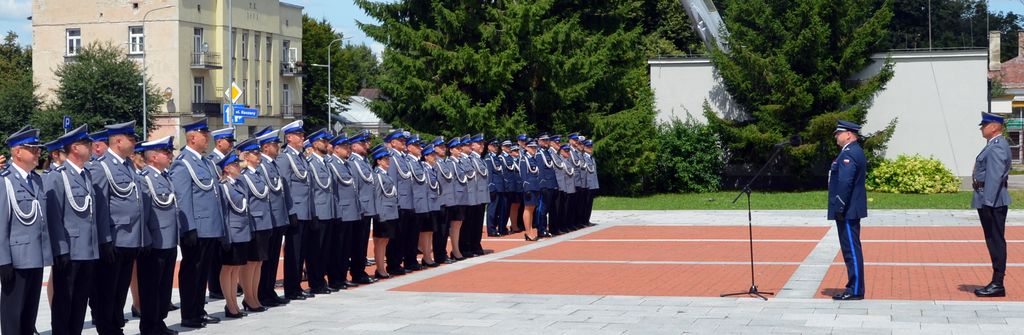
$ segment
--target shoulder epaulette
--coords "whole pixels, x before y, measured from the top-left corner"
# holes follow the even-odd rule
[[[103,156],[99,156],[93,161],[100,162],[107,158],[106,157],[104,154]]]
[[[5,169],[1,171],[0,172],[0,176],[6,176],[10,174],[10,170]]]
[[[145,176],[149,174],[149,169],[144,169],[139,172],[140,177],[141,176]]]
[[[56,167],[58,168],[53,169],[53,171],[57,171],[58,172],[66,170],[66,167],[62,165],[60,166]]]

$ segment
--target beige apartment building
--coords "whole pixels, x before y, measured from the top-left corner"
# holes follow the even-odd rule
[[[94,42],[108,42],[124,48],[126,55],[145,65],[147,78],[161,91],[166,100],[155,119],[155,129],[148,134],[151,139],[174,134],[178,143],[182,143],[180,125],[206,117],[212,129],[224,128],[223,106],[228,102],[223,92],[230,86],[227,73],[244,92],[237,103],[258,110],[259,118],[246,118],[243,124],[236,125],[236,136],[243,138],[268,125],[278,127],[302,116],[302,77],[301,73],[302,7],[274,0],[233,0],[229,11],[228,0],[34,0],[32,17],[33,35],[33,77],[38,86],[37,93],[49,100],[58,83],[53,71],[61,64],[73,61],[82,48]],[[233,54],[228,46],[234,42]],[[141,95],[141,91],[124,93]]]

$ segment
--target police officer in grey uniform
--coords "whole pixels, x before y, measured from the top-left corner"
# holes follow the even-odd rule
[[[261,276],[262,263],[270,258],[269,245],[274,227],[274,216],[271,210],[270,188],[266,183],[265,179],[260,173],[261,158],[259,141],[255,138],[251,138],[241,142],[236,145],[239,157],[245,164],[236,182],[237,186],[247,189],[248,211],[252,224],[252,232],[247,257],[246,265],[241,268],[240,281],[245,296],[241,306],[247,312],[263,312],[268,309],[260,304],[259,283]],[[278,253],[272,257],[279,257]]]
[[[211,276],[218,278],[219,274],[210,274],[212,256],[219,252],[220,241],[225,235],[223,211],[218,183],[219,175],[217,166],[203,155],[210,143],[210,134],[206,119],[205,118],[183,126],[186,136],[186,145],[171,165],[169,175],[182,218],[179,232],[182,257],[178,277],[181,300],[181,310],[182,326],[192,328],[201,328],[212,323],[219,323],[220,319],[209,315],[204,309],[205,303],[205,286]]]
[[[211,162],[219,162],[231,151],[236,140],[234,134],[235,127],[228,127],[209,132],[214,141],[214,147],[206,157]],[[210,276],[208,283],[208,290],[211,299],[225,299],[220,286],[220,282],[218,276],[221,268],[220,253],[218,252],[213,255],[210,262],[211,266],[210,273],[215,275]],[[218,168],[216,173],[221,174]]]
[[[407,137],[403,129],[399,129],[391,132],[385,137],[384,142],[388,145],[389,155],[391,161],[388,165],[387,175],[392,179],[398,191],[398,197],[399,213],[396,226],[397,230],[395,238],[389,240],[387,247],[387,273],[391,275],[403,275],[407,272],[405,268],[413,269],[407,264],[402,265],[405,260],[405,250],[408,246],[409,232],[414,232],[418,226],[415,220],[415,214],[413,205],[412,182],[412,175],[409,162],[405,152],[405,146]]]
[[[407,152],[406,157],[412,176],[411,180],[414,217],[413,224],[405,239],[403,262],[407,271],[421,270],[424,266],[417,261],[417,253],[420,249],[420,244],[428,237],[422,233],[432,231],[430,212],[430,201],[431,191],[429,187],[429,177],[428,172],[422,164],[422,152],[423,144],[419,134],[413,134],[407,141],[406,146]]]
[[[484,152],[485,141],[484,134],[478,134],[473,137],[471,148],[472,150],[470,157],[475,172],[481,177],[476,179],[476,184],[477,202],[475,206],[474,217],[475,220],[470,227],[473,231],[471,234],[472,239],[469,246],[473,253],[478,256],[487,254],[493,251],[483,249],[481,243],[484,229],[486,208],[490,201],[488,186],[488,176],[489,172],[483,160],[482,156]]]
[[[90,140],[87,133],[87,125],[83,125],[57,139],[59,150],[67,152],[67,158],[64,163],[51,171],[45,179],[46,205],[51,241],[58,246],[52,251],[56,258],[55,265],[51,270],[52,285],[54,290],[51,305],[51,323],[54,334],[80,334],[83,328],[86,309],[93,286],[95,263],[99,258],[97,225],[94,205],[95,195],[91,177],[84,167],[90,158]]]
[[[287,145],[282,156],[275,160],[284,182],[284,187],[290,198],[289,217],[290,224],[285,235],[284,270],[284,282],[285,298],[292,300],[304,300],[315,296],[311,293],[303,291],[299,284],[302,278],[303,263],[307,261],[308,256],[304,252],[302,245],[304,233],[313,222],[313,199],[312,182],[309,165],[303,155],[304,148],[303,144],[304,138],[303,124],[300,119],[282,127],[281,131],[284,135]]]
[[[440,211],[437,226],[432,237],[434,255],[433,259],[435,263],[451,263],[447,253],[447,243],[449,236],[450,223],[449,214],[450,210],[455,204],[455,193],[454,166],[448,158],[447,151],[447,145],[443,136],[437,136],[432,142],[437,158],[433,164],[433,168],[436,173],[441,193],[439,196]]]
[[[99,334],[120,334],[124,325],[123,308],[126,301],[131,278],[132,267],[139,251],[150,246],[151,239],[144,226],[147,203],[142,202],[141,188],[141,178],[135,170],[134,163],[127,158],[134,152],[136,140],[134,121],[105,126],[109,140],[107,152],[88,167],[95,190],[96,200],[96,213],[99,236],[101,259],[96,266],[95,289],[90,299],[93,323]]]
[[[581,229],[585,226],[585,222],[581,222],[585,217],[585,198],[587,197],[586,172],[587,167],[586,162],[582,156],[581,136],[577,133],[573,133],[569,135],[570,153],[570,159],[576,172],[572,177],[575,191],[573,194],[570,204],[572,216],[570,223],[572,230],[576,230]]]
[[[41,149],[37,128],[26,127],[9,136],[6,142],[12,153],[6,169],[0,170],[0,183],[5,188],[0,191],[0,291],[0,333],[6,335],[34,333],[43,276],[43,268],[52,264],[53,259],[51,242],[43,206],[46,200],[41,177],[33,171],[40,157]]]
[[[357,183],[350,168],[349,158],[352,154],[347,134],[341,133],[331,138],[332,152],[326,158],[334,182],[333,195],[335,207],[336,220],[335,224],[329,227],[326,236],[329,240],[330,249],[325,252],[329,255],[326,259],[326,268],[328,280],[328,288],[335,290],[345,289],[350,286],[358,286],[358,284],[348,280],[347,274],[352,256],[352,230],[360,221],[362,217],[359,207]]]
[[[142,334],[177,334],[167,327],[164,321],[168,314],[172,294],[174,269],[176,264],[178,240],[180,236],[179,231],[181,227],[180,214],[172,185],[167,170],[173,160],[174,139],[172,135],[142,143],[143,155],[147,164],[141,174],[143,183],[141,189],[145,199],[149,204],[146,219],[147,230],[152,239],[151,248],[139,256],[137,264],[138,269],[140,301],[147,302],[140,306],[141,314],[139,327]]]
[[[1007,252],[1005,236],[1005,223],[1008,210],[1011,200],[1007,187],[1008,174],[1011,166],[1011,153],[1009,145],[1002,135],[1004,128],[1002,117],[988,113],[982,113],[982,119],[979,125],[983,137],[987,140],[987,144],[977,156],[972,176],[974,192],[971,207],[977,209],[986,241],[992,264],[993,272],[991,282],[984,287],[974,291],[975,295],[981,297],[1004,297],[1006,293],[1003,283],[1005,275],[1007,258]]]
[[[488,187],[490,203],[487,207],[487,234],[490,238],[508,234],[505,224],[507,222],[508,202],[505,184],[507,178],[504,171],[505,165],[499,155],[504,155],[498,151],[498,141],[495,139],[488,144],[488,152],[484,155],[483,160],[486,164],[488,171]]]
[[[275,307],[287,304],[289,300],[279,296],[275,290],[278,268],[283,238],[289,224],[288,212],[291,201],[289,195],[285,190],[285,186],[276,162],[280,152],[280,140],[277,132],[269,126],[256,133],[261,152],[261,159],[257,173],[265,182],[269,189],[270,215],[273,221],[273,228],[268,245],[268,259],[262,263],[258,292],[261,306]]]
[[[313,210],[314,220],[308,224],[303,236],[303,247],[307,256],[306,267],[308,281],[311,294],[329,294],[333,291],[328,288],[325,278],[326,272],[326,259],[329,255],[323,251],[330,247],[325,245],[324,234],[328,227],[335,224],[335,201],[333,197],[334,178],[326,160],[330,135],[325,128],[308,135],[307,139],[311,144],[313,149],[311,155],[307,157],[312,182]]]
[[[91,156],[90,161],[91,162],[97,159],[105,154],[107,150],[108,146],[108,136],[105,128],[99,131],[89,134],[90,139],[92,140],[90,156]]]
[[[466,202],[464,205],[464,217],[460,227],[459,246],[459,250],[465,258],[475,257],[478,256],[474,251],[473,245],[474,241],[472,235],[475,230],[472,226],[476,220],[476,207],[481,202],[477,199],[480,195],[477,189],[477,179],[487,180],[487,176],[481,176],[473,165],[473,161],[471,157],[473,138],[467,134],[460,139],[458,165],[466,180],[465,185]]]
[[[358,198],[359,209],[361,217],[358,223],[352,227],[349,272],[354,283],[361,284],[368,284],[376,282],[376,278],[370,277],[365,271],[368,262],[366,255],[371,234],[371,221],[377,214],[375,204],[375,198],[377,183],[374,171],[369,164],[368,158],[369,142],[372,136],[365,131],[349,139],[350,147],[352,151],[348,160],[350,169],[354,177]]]
[[[596,161],[593,156],[593,146],[592,139],[588,139],[583,142],[584,150],[583,156],[587,167],[586,176],[587,180],[586,184],[588,189],[587,193],[586,212],[585,218],[582,222],[589,226],[596,225],[590,221],[593,207],[593,203],[599,188],[599,181],[597,175]]]

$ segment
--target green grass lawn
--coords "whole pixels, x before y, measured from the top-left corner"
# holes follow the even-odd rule
[[[662,194],[637,198],[603,196],[595,199],[594,210],[737,210],[746,208],[745,196],[741,197],[735,204],[731,203],[739,192],[718,192],[698,194]],[[877,193],[868,192],[868,209],[970,209],[972,193],[968,192],[929,195]],[[781,210],[786,209],[827,209],[827,191],[812,191],[810,192],[776,193],[753,192],[751,198],[752,208]],[[1011,191],[1011,197],[1015,200],[1010,208],[1024,208],[1024,191]]]

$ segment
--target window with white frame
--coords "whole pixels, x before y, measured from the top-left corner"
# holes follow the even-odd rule
[[[249,33],[247,32],[243,32],[242,36],[241,47],[241,55],[243,60],[249,59],[248,58],[248,54],[247,50]]]
[[[65,56],[76,56],[80,51],[82,47],[82,41],[81,30],[77,28],[71,29],[66,29],[66,45]]]
[[[269,62],[271,61],[273,40],[272,38],[272,34],[268,34],[266,38],[266,61]]]
[[[266,85],[266,96],[267,108],[268,112],[273,109],[272,108],[272,81],[267,80]]]
[[[133,26],[129,28],[129,36],[130,54],[140,54],[144,53],[144,31],[142,26]]]
[[[255,107],[260,105],[260,101],[259,97],[260,97],[259,91],[260,87],[260,82],[258,79],[255,81],[254,90],[254,103]]]
[[[193,92],[192,103],[199,103],[203,102],[204,96],[204,77],[194,77],[193,84]]]
[[[234,30],[232,30],[231,37],[231,56],[234,60],[236,53],[237,49],[236,45],[237,39],[237,32]]]
[[[289,59],[289,55],[290,41],[288,40],[283,40],[282,45],[282,62],[283,62],[287,63],[292,61],[293,60]]]
[[[248,105],[248,96],[247,91],[248,87],[247,82],[248,84],[247,79],[243,79],[242,81],[241,92],[243,105]]]
[[[261,44],[261,34],[257,31],[254,36],[253,42],[254,50],[254,58],[257,62],[258,61],[260,60]]]
[[[292,115],[291,106],[291,92],[289,84],[283,84],[282,89],[282,115],[286,115],[290,116]]]

